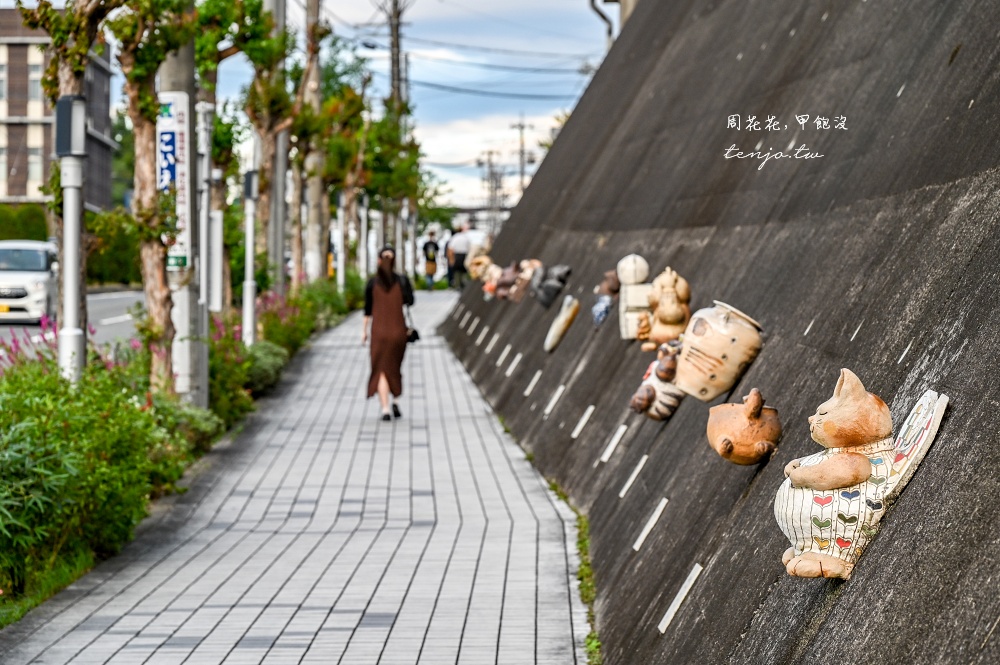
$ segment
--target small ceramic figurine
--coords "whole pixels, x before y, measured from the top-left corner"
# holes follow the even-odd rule
[[[543,268],[541,261],[534,259],[527,259],[519,262],[518,267],[518,273],[514,285],[510,288],[509,297],[512,301],[519,303],[529,291],[535,271]]]
[[[764,400],[759,390],[755,388],[743,400],[743,404],[731,403],[718,405],[710,408],[707,429],[708,443],[723,458],[731,462],[742,465],[755,465],[774,451],[782,431],[776,408],[764,407]]]
[[[546,308],[551,306],[566,284],[571,273],[571,268],[566,265],[545,266],[543,265],[533,271],[530,288],[532,294],[538,302]]]
[[[559,344],[578,314],[580,307],[579,301],[571,295],[566,295],[564,299],[559,313],[551,325],[544,342],[544,350],[551,353]]]
[[[653,288],[651,284],[644,283],[649,275],[649,266],[647,261],[642,257],[636,254],[630,254],[619,261],[616,272],[620,282],[619,301],[619,317],[620,335],[622,339],[636,339],[640,332],[640,327],[645,323],[648,327],[648,318],[643,315],[648,313],[649,301],[649,295]]]
[[[616,271],[606,271],[603,280],[594,290],[598,298],[591,310],[595,326],[601,325],[609,314],[612,308],[614,299],[618,296],[620,290],[621,284]]]
[[[691,296],[690,287],[687,281],[668,266],[662,273],[653,280],[651,289],[647,296],[650,312],[644,314],[645,321],[637,338],[644,341],[641,347],[643,351],[653,351],[663,344],[676,339],[683,333],[691,315],[689,303]]]
[[[657,359],[649,365],[638,390],[634,394],[630,403],[630,408],[637,413],[643,413],[651,419],[660,421],[670,419],[685,394],[672,383],[675,377],[677,368],[677,348],[668,344],[663,344],[658,350]]]
[[[674,361],[676,369],[667,381],[671,387],[656,390],[679,396],[666,401],[655,411],[639,408],[644,400],[637,400],[639,393],[632,399],[632,408],[656,420],[664,420],[670,417],[685,394],[707,402],[732,389],[757,355],[762,345],[760,324],[738,310],[722,302],[715,301],[715,306],[697,311],[692,317],[683,335],[681,344],[660,345],[660,354],[665,349],[678,355]],[[675,347],[680,346],[679,354]]]
[[[473,279],[478,281],[482,281],[486,272],[493,263],[492,259],[487,255],[479,255],[467,262],[469,276]]]
[[[809,419],[811,438],[827,450],[790,462],[784,469],[786,477],[775,497],[774,512],[779,526],[791,543],[782,558],[788,574],[801,577],[848,578],[864,549],[877,532],[880,519],[908,481],[933,441],[948,401],[947,397],[928,390],[913,409],[898,436],[893,440],[890,410],[879,397],[867,391],[858,376],[843,368],[832,398],[823,403]]]
[[[518,270],[516,262],[509,266],[502,269],[501,273],[496,282],[495,293],[496,297],[500,299],[509,299],[511,291],[517,281]]]

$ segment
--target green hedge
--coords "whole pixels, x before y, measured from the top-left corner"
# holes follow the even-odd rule
[[[44,206],[36,204],[23,204],[21,205],[0,205],[0,240],[18,240],[23,239],[44,241],[49,237]]]

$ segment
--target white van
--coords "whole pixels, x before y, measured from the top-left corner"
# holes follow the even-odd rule
[[[44,315],[54,319],[58,296],[56,246],[51,242],[20,240],[0,241],[0,320],[40,321]]]

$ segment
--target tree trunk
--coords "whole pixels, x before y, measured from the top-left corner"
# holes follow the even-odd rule
[[[303,282],[303,245],[301,213],[303,193],[303,173],[302,168],[296,159],[292,166],[292,185],[290,209],[291,219],[291,227],[290,231],[292,236],[291,246],[292,262],[292,294],[297,293]]]
[[[166,262],[166,249],[159,235],[158,198],[156,160],[156,124],[143,116],[137,104],[130,103],[129,109],[135,138],[135,161],[133,211],[139,223],[147,225],[140,248],[141,268],[149,325],[148,343],[152,354],[150,376],[150,383],[152,391],[169,393],[173,391],[173,373],[171,351],[174,329],[171,317],[172,297],[167,277]],[[138,90],[133,90],[129,97],[138,100]]]
[[[257,231],[255,239],[255,250],[257,254],[267,251],[267,237],[270,218],[271,181],[276,148],[276,135],[271,131],[260,132],[261,140],[261,160],[258,171],[259,177],[259,193],[257,205]]]

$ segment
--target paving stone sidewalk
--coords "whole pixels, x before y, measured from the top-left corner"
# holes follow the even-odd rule
[[[204,458],[188,492],[161,501],[129,547],[0,634],[0,663],[212,664],[216,663],[429,664],[581,664],[586,618],[576,590],[572,515],[552,494],[496,420],[463,368],[433,330],[455,302],[452,293],[419,294],[413,312],[423,339],[409,348],[404,366],[403,419],[382,423],[376,398],[365,401],[369,351],[360,345],[361,317],[356,314],[319,338],[292,363],[276,395],[263,401],[242,433]]]

